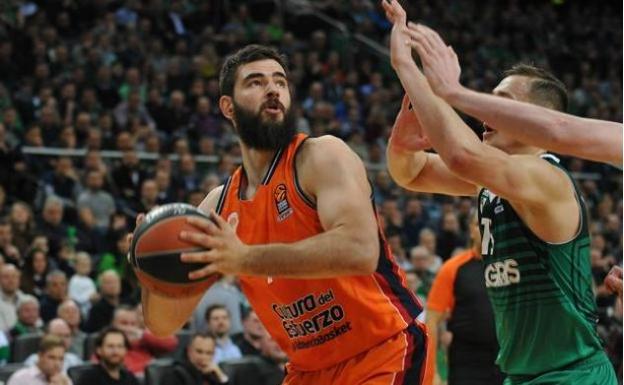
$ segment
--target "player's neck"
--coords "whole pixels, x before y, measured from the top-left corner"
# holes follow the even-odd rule
[[[268,150],[270,151],[252,149],[241,143],[242,160],[245,171],[248,186],[254,187],[260,185],[270,166],[276,152],[275,150]]]

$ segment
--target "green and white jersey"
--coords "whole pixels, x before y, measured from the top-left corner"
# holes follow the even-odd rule
[[[504,372],[510,375],[534,375],[554,370],[591,356],[603,349],[595,327],[597,320],[595,299],[592,290],[592,279],[589,248],[590,242],[585,205],[575,184],[575,190],[581,209],[581,225],[578,233],[571,241],[560,244],[547,243],[538,238],[523,222],[508,202],[483,188],[478,195],[479,224],[482,237],[482,253],[485,264],[485,283],[494,310],[497,335],[500,347],[497,363]],[[551,155],[545,155],[544,159],[559,167],[558,160]]]

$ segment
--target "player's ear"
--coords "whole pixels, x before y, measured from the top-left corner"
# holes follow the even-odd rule
[[[220,97],[219,102],[219,107],[223,115],[229,120],[233,120],[234,110],[233,100],[232,96],[224,95]]]

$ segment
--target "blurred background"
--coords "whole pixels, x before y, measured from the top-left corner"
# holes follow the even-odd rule
[[[44,326],[60,316],[71,327],[71,348],[82,364],[93,360],[94,334],[124,315],[131,318],[130,326],[121,326],[132,341],[125,366],[148,383],[159,375],[144,379],[148,367],[166,366],[183,357],[192,332],[216,331],[205,311],[215,304],[225,304],[228,326],[225,332],[240,347],[239,357],[257,355],[278,374],[254,379],[259,384],[279,383],[284,360],[268,338],[233,278],[226,278],[209,291],[186,329],[165,341],[149,339],[137,310],[141,291],[125,257],[128,247],[125,237],[134,227],[135,215],[163,203],[184,201],[197,205],[211,189],[219,185],[238,166],[240,151],[234,131],[218,110],[218,72],[225,56],[248,43],[272,45],[288,56],[298,130],[314,136],[329,134],[342,138],[365,162],[376,191],[374,197],[395,257],[410,276],[410,285],[424,302],[440,264],[468,245],[468,219],[474,200],[406,192],[394,185],[385,168],[385,147],[403,92],[389,64],[387,44],[390,26],[376,0],[276,0],[272,1],[162,0],[3,0],[0,4],[0,259],[0,326],[6,338],[0,337],[0,363],[9,374],[38,346],[23,347],[25,338],[53,332]],[[569,88],[570,114],[622,122],[622,3],[618,1],[446,1],[420,0],[407,3],[408,18],[433,26],[460,56],[463,85],[489,93],[500,80],[504,70],[521,61],[552,70]],[[592,274],[599,311],[599,332],[621,380],[622,366],[622,323],[612,297],[601,282],[612,265],[622,265],[622,172],[610,166],[564,157],[563,161],[581,187],[590,210]],[[59,307],[70,307],[77,306],[79,316],[62,316]],[[479,134],[481,123],[466,117],[466,122]],[[241,347],[258,336],[255,352]],[[439,367],[444,380],[444,356]]]

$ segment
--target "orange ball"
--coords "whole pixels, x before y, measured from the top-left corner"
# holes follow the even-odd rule
[[[198,229],[186,222],[189,217],[199,217],[210,220],[208,216],[194,206],[182,203],[173,203],[158,207],[147,214],[144,220],[135,231],[130,249],[130,260],[140,284],[157,294],[168,297],[184,297],[193,296],[205,291],[220,278],[220,274],[212,274],[201,279],[193,280],[188,278],[188,273],[206,266],[202,263],[186,263],[181,261],[180,257],[181,253],[206,250],[178,238],[181,231],[198,231]]]

